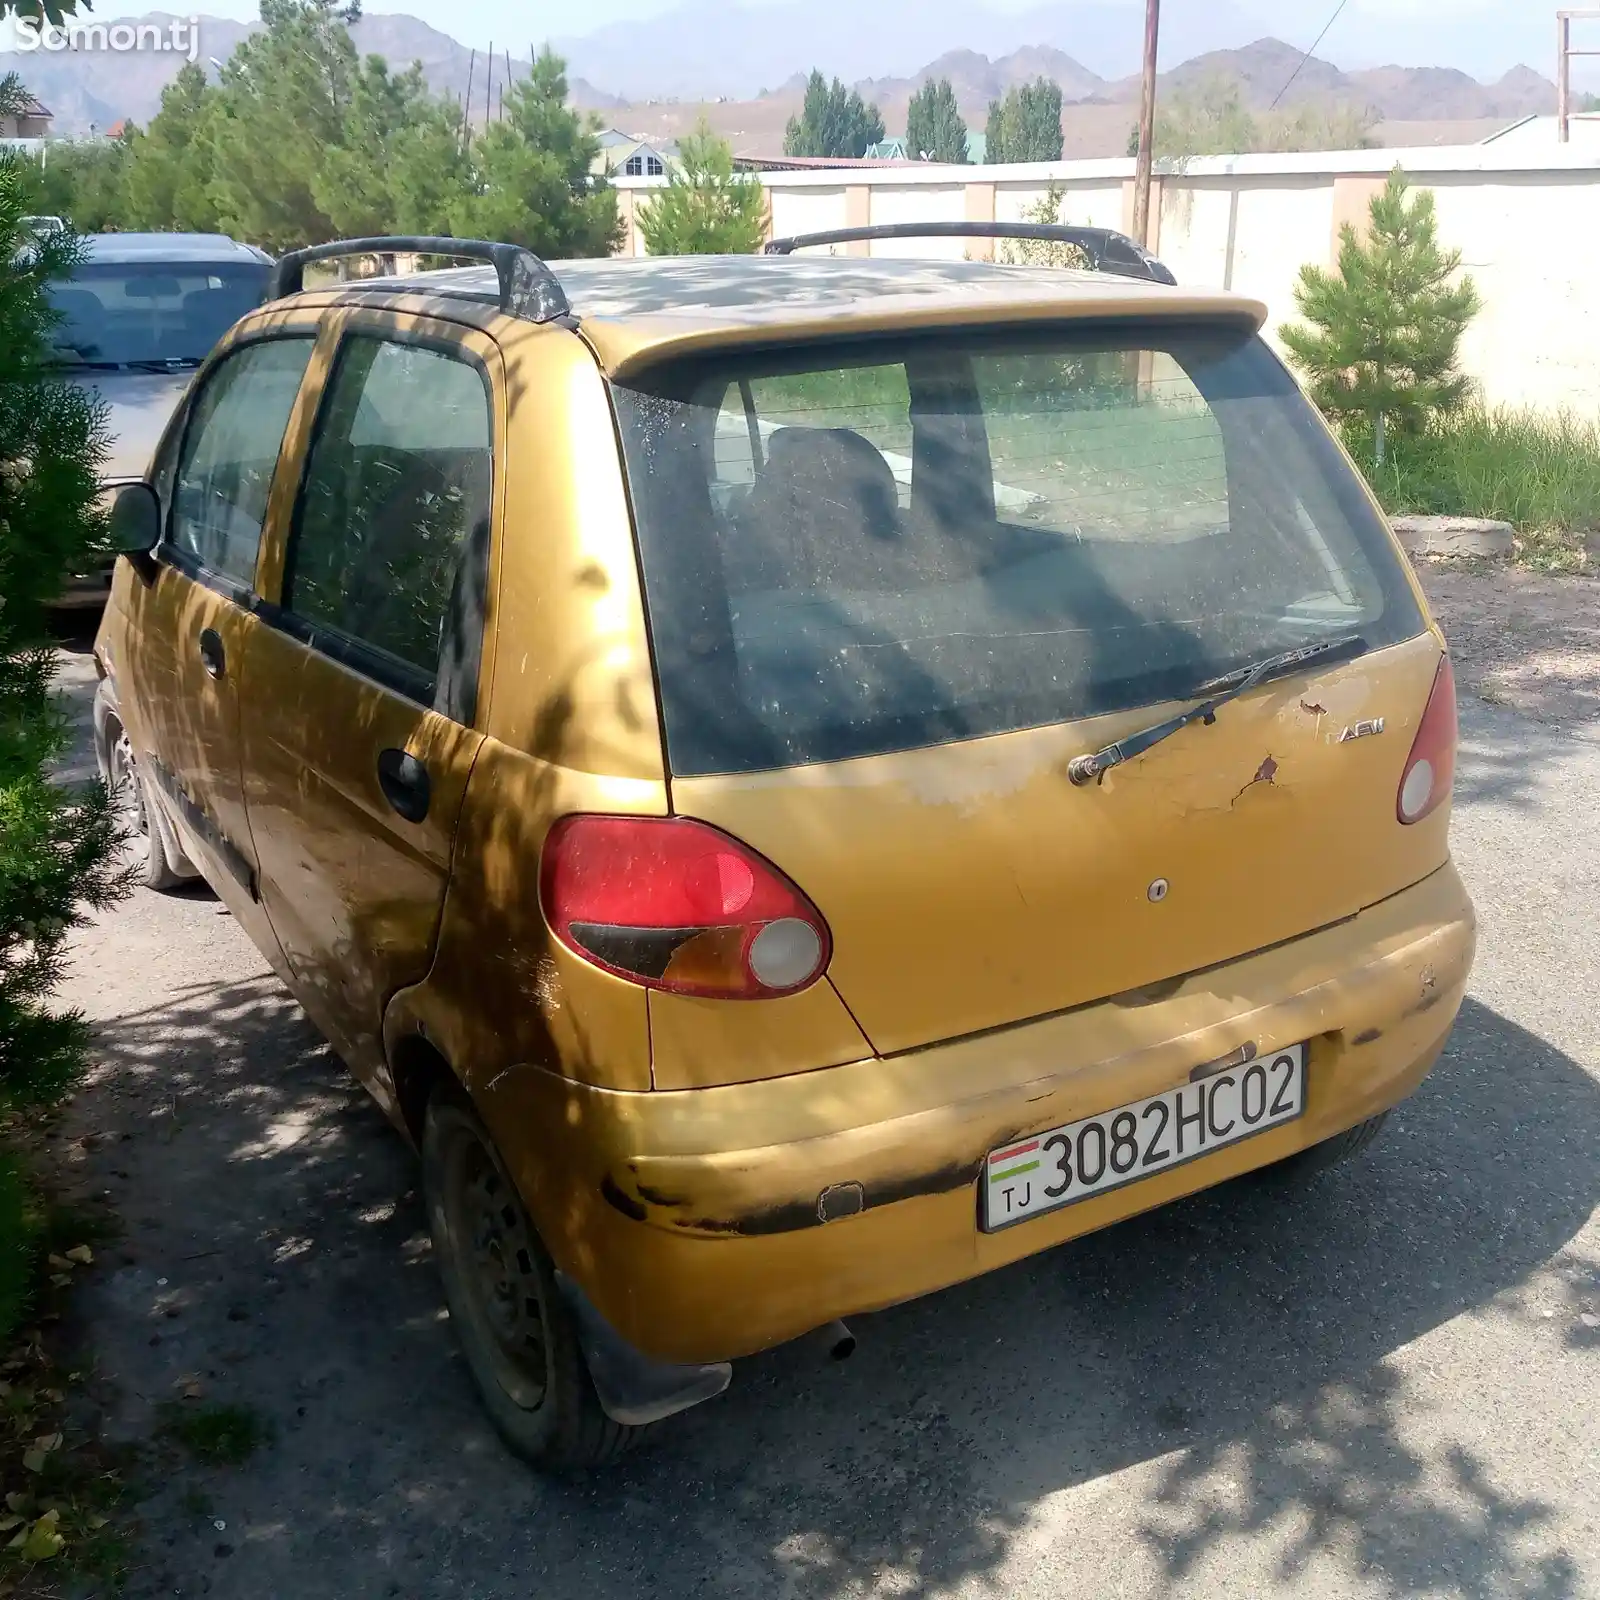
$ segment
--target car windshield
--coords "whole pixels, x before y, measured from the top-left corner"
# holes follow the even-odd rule
[[[66,364],[105,367],[198,364],[233,322],[264,299],[269,268],[265,263],[228,261],[224,263],[151,261],[130,264],[89,261],[78,267],[71,280],[50,286],[51,300],[65,319],[52,335],[56,349]]]
[[[1354,634],[1371,650],[1416,635],[1423,620],[1378,512],[1309,404],[1259,337],[1234,327],[1151,328],[913,340],[793,354],[749,353],[675,364],[616,392],[672,768],[684,775],[824,762],[1069,720],[1185,696],[1198,685],[1274,653]]]

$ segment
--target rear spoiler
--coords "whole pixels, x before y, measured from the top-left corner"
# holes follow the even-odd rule
[[[1094,270],[1171,286],[1178,280],[1162,262],[1126,234],[1105,228],[1059,224],[970,221],[901,223],[830,230],[772,239],[763,248],[763,254],[789,255],[800,249],[838,244],[912,238],[970,238],[1031,240],[1072,245],[1084,253]]]

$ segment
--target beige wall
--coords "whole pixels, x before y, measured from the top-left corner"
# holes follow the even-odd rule
[[[1434,190],[1443,242],[1460,250],[1485,304],[1464,345],[1465,364],[1490,401],[1600,413],[1600,317],[1582,314],[1600,303],[1600,157],[1593,153],[1547,155],[1531,166],[1529,155],[1490,147],[1207,159],[1161,177],[1153,202],[1154,247],[1182,283],[1229,288],[1262,300],[1269,306],[1268,336],[1294,315],[1293,288],[1303,263],[1332,264],[1342,223],[1363,224],[1368,201],[1397,160],[1416,184]],[[766,174],[773,233],[783,235],[868,223],[977,219],[1017,220],[1056,182],[1063,187],[1063,221],[1125,229],[1131,216],[1131,162],[1101,161],[1013,167],[892,169]],[[985,254],[983,246],[949,239],[875,244],[873,253],[943,258]],[[648,181],[622,180],[623,190],[652,187]]]

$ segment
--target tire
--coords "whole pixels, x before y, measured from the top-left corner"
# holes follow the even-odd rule
[[[1385,1111],[1332,1137],[1258,1170],[1256,1176],[1267,1182],[1290,1184],[1305,1181],[1347,1161],[1362,1151],[1376,1139],[1388,1120],[1389,1113]]]
[[[491,1421],[511,1449],[535,1467],[554,1472],[590,1468],[614,1462],[651,1429],[617,1424],[601,1408],[580,1347],[576,1325],[556,1283],[554,1266],[489,1135],[463,1091],[446,1080],[429,1098],[421,1144],[424,1190],[431,1233],[451,1317],[462,1350]]]
[[[120,721],[113,715],[107,719],[104,731],[106,746],[106,783],[122,829],[136,857],[134,877],[139,884],[154,891],[169,892],[192,880],[173,865],[164,823],[135,762],[130,740]]]

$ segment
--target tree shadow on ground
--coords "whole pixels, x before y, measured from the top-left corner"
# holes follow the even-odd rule
[[[921,1302],[860,1319],[861,1351],[841,1367],[800,1344],[740,1364],[729,1395],[678,1420],[612,1472],[560,1484],[534,1478],[507,1456],[483,1421],[451,1341],[426,1243],[411,1157],[273,979],[191,987],[137,1013],[104,1018],[103,1066],[80,1104],[83,1187],[110,1190],[128,1231],[86,1296],[106,1432],[140,1439],[185,1378],[266,1415],[276,1439],[241,1469],[210,1473],[157,1456],[146,1486],[144,1551],[131,1592],[251,1596],[787,1596],[797,1600],[1003,1588],[1047,1496],[1147,1462],[1161,1464],[1102,1506],[1146,1592],[1167,1592],[1195,1573],[1220,1540],[1266,1540],[1289,1588],[1313,1556],[1335,1552],[1378,1593],[1423,1589],[1450,1573],[1449,1593],[1561,1596],[1577,1592],[1571,1561],[1531,1549],[1555,1505],[1501,1495],[1488,1464],[1457,1438],[1418,1443],[1412,1382],[1385,1358],[1463,1312],[1548,1328],[1553,1296],[1569,1348],[1593,1348],[1598,1265],[1571,1243],[1600,1198],[1600,1092],[1581,1066],[1490,1010],[1469,1001],[1445,1059],[1368,1157],[1300,1192],[1238,1182]],[[230,1527],[225,1545],[192,1505],[197,1481]],[[1095,1533],[1073,1540],[1091,1559]]]

